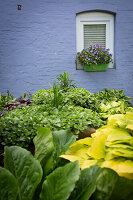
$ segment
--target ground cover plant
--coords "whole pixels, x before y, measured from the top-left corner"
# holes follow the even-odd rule
[[[95,128],[97,128],[103,125],[104,123],[101,119],[97,113],[93,112],[89,109],[84,108],[71,105],[72,106],[67,105],[59,108],[51,107],[40,105],[42,106],[38,106],[24,107],[21,109],[17,109],[10,112],[1,118],[0,123],[0,134],[1,152],[3,152],[3,149],[5,145],[18,145],[22,147],[27,147],[30,145],[31,141],[36,134],[37,127],[39,126],[43,126],[51,128],[53,130],[68,129],[72,130],[77,134],[83,131],[88,129],[88,126]]]
[[[90,200],[119,200],[132,200],[133,194],[132,188],[133,186],[133,181],[126,178],[118,175],[114,170],[107,168],[101,168],[96,165],[90,167],[82,170],[79,168],[78,161],[72,162],[65,162],[65,160],[60,157],[61,154],[67,151],[69,147],[76,141],[76,137],[71,132],[66,130],[54,131],[54,132],[47,128],[43,127],[39,127],[38,132],[34,139],[33,139],[35,147],[35,154],[34,156],[27,150],[17,146],[5,147],[4,167],[0,167],[0,188],[1,200],[46,200],[44,199],[51,200]]]

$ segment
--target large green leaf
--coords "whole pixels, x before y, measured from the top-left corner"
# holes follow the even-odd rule
[[[38,133],[33,140],[35,145],[35,158],[37,158],[40,162],[42,166],[44,173],[44,175],[46,175],[51,171],[54,169],[55,164],[53,158],[53,153],[54,147],[53,140],[53,136],[50,129],[46,127],[38,127]]]
[[[80,177],[73,192],[71,194],[69,198],[69,200],[88,200],[91,196],[95,190],[96,188],[96,182],[98,175],[99,177],[100,171],[100,167],[99,167],[95,165],[96,166],[92,166],[89,168],[87,168],[81,171]]]
[[[101,172],[98,178],[97,177],[96,190],[94,194],[94,200],[110,200],[110,198],[114,189],[116,183],[118,178],[118,176],[116,172],[108,168],[103,168],[102,167]]]
[[[15,178],[7,169],[0,167],[0,200],[16,200],[18,194],[18,190],[17,181]]]
[[[20,192],[20,196],[21,200],[31,200],[37,186],[41,180],[42,176],[42,169],[40,164],[39,161],[34,158],[30,152],[26,150],[16,146],[11,146],[13,147],[5,147],[5,156],[4,160],[5,168],[7,168],[16,178],[17,179]]]
[[[35,158],[36,158],[42,163],[47,160],[47,159],[52,152],[53,152],[54,148],[53,141],[53,137],[50,129],[46,127],[38,127],[38,133],[33,140],[35,145]]]
[[[67,200],[70,194],[74,188],[75,186],[75,184],[79,178],[80,172],[79,166],[77,161],[73,163],[69,163],[62,167],[60,167],[55,170],[48,176],[47,177],[42,186],[42,190],[40,194],[40,199],[43,200],[45,199],[50,200]]]
[[[76,141],[76,136],[73,135],[71,131],[67,130],[61,130],[59,131],[54,131],[53,134],[53,140],[55,148],[55,153],[56,157],[57,157],[68,150],[68,147]]]
[[[110,199],[113,200],[124,199],[126,198],[128,200],[130,196],[131,197],[132,197],[131,199],[133,199],[133,186],[133,181],[128,179],[124,177],[121,177],[119,176],[117,181],[112,195]]]

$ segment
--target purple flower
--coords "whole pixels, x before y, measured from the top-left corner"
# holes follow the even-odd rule
[[[103,58],[106,59],[106,57]]]
[[[112,57],[112,54],[109,54],[110,57]]]

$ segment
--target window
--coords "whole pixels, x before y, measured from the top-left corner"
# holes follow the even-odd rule
[[[109,48],[113,58],[113,63],[110,63],[109,68],[113,68],[114,66],[114,14],[106,12],[94,11],[90,11],[88,12],[80,13],[76,15],[76,40],[77,52],[83,51],[81,50],[89,47],[89,45],[99,44],[104,47],[107,48]],[[82,67],[80,66],[76,68],[79,69]]]

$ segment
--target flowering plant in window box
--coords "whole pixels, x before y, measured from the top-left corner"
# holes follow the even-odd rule
[[[89,48],[85,49],[84,49],[80,52],[77,53],[77,57],[80,62],[80,63],[84,65],[84,70],[87,71],[106,71],[108,68],[109,63],[112,62],[112,54],[109,53],[109,49],[106,49],[101,46],[98,44],[91,46],[90,44]]]

